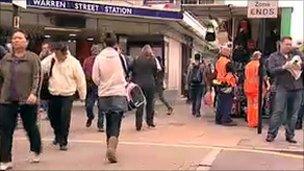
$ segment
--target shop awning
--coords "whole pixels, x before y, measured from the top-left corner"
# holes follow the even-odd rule
[[[30,8],[48,9],[57,10],[76,12],[83,13],[97,14],[110,15],[134,17],[147,18],[159,19],[170,20],[182,20],[183,16],[182,11],[172,10],[160,10],[142,7],[121,6],[101,4],[97,3],[89,3],[81,1],[77,1],[47,0],[27,0],[27,6]],[[8,3],[12,3],[12,0],[0,0],[0,2]]]

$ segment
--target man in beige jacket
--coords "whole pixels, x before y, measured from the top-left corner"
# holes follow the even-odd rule
[[[68,139],[72,107],[74,96],[77,89],[79,94],[80,100],[85,100],[86,96],[86,84],[85,75],[82,69],[82,67],[79,61],[69,53],[67,46],[62,43],[55,43],[54,46],[54,53],[42,61],[42,69],[44,73],[49,73],[49,82],[48,89],[51,95],[49,102],[49,108],[48,113],[52,128],[54,129],[55,138],[53,142],[54,145],[60,144],[60,150],[65,151],[67,150]]]

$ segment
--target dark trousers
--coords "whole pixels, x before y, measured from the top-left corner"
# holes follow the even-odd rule
[[[144,110],[146,111],[146,122],[148,126],[154,124],[154,97],[155,91],[153,87],[147,88],[143,88],[142,86],[142,90],[145,96],[146,100],[146,106],[143,105],[138,108],[136,112],[136,126],[137,128],[141,128],[142,126]]]
[[[99,97],[98,96],[98,87],[93,87],[89,89],[88,90],[87,95],[85,103],[87,116],[89,120],[90,119],[93,120],[95,116],[93,111],[94,107],[95,104]],[[98,107],[98,118],[97,127],[99,128],[103,128],[104,124],[104,114],[99,108],[99,104]]]
[[[171,110],[173,108],[171,106],[167,101],[164,96],[164,90],[162,86],[158,86],[157,89],[157,94],[159,98],[160,101],[166,106],[168,110]]]
[[[298,115],[297,124],[298,126],[302,126],[303,122],[304,108],[304,90],[302,90],[302,102]]]
[[[297,125],[302,125],[303,123],[304,107],[304,105],[302,105],[298,114]]]
[[[200,115],[200,111],[201,107],[202,99],[204,88],[203,86],[197,86],[193,87],[192,85],[191,89],[192,105],[192,114],[195,115]]]
[[[66,96],[68,97],[62,96],[52,96],[49,101],[49,110],[48,112],[51,125],[54,131],[55,136],[55,140],[62,146],[63,145],[67,145],[68,143],[69,128],[70,128],[71,115],[73,100],[73,96]]]
[[[0,162],[11,162],[12,160],[12,153],[11,155],[13,140],[13,136],[17,121],[18,113],[19,111],[23,124],[24,128],[27,133],[30,143],[30,151],[37,153],[35,154],[40,154],[41,152],[41,137],[37,124],[37,105],[29,105],[9,104],[1,104],[0,107],[0,158]]]
[[[216,118],[216,122],[219,123],[227,123],[232,122],[231,116],[231,111],[233,103],[233,93],[231,93],[227,94],[222,92],[218,92],[217,97],[217,105]]]
[[[283,121],[285,114],[287,114],[285,127],[286,127],[286,138],[293,138],[295,134],[296,133],[294,133],[299,111],[301,106],[302,98],[302,91],[288,91],[281,89],[279,89],[276,93],[275,95],[272,115],[270,121],[268,133],[269,136],[276,137],[278,133],[279,128],[281,125]],[[287,113],[286,112],[287,109]]]
[[[123,115],[123,112],[110,112],[112,113],[107,113],[105,114],[106,118],[106,130],[107,141],[108,143],[109,138],[114,136],[114,137],[118,138],[120,134],[121,124],[122,119]]]

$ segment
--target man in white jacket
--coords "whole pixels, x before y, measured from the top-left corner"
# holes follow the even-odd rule
[[[106,155],[109,162],[113,163],[117,162],[116,154],[116,150],[118,143],[118,139],[120,132],[122,117],[124,113],[127,109],[126,91],[125,87],[127,84],[125,77],[123,66],[118,53],[114,48],[117,43],[117,39],[115,35],[108,33],[106,36],[105,42],[107,47],[96,57],[93,68],[92,77],[94,83],[98,86],[99,106],[100,110],[105,113],[106,119],[107,150]]]
[[[77,90],[79,94],[80,100],[85,100],[86,96],[86,84],[85,75],[82,69],[82,67],[79,61],[69,53],[68,48],[65,44],[61,43],[55,43],[53,47],[54,47],[54,53],[48,57],[44,59],[41,63],[43,72],[48,73],[49,77],[49,82],[48,89],[51,95],[49,101],[49,108],[48,113],[52,128],[53,128],[55,136],[53,143],[55,145],[60,144],[60,150],[65,151],[67,150],[69,130],[70,126],[71,115],[72,107],[74,96]]]

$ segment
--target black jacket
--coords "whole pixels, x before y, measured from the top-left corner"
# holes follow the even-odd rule
[[[157,70],[157,66],[156,62],[154,58],[144,58],[138,57],[140,58],[135,59],[131,68],[132,74],[132,81],[140,86],[140,87],[145,88],[151,88],[155,87],[156,82]]]
[[[4,57],[7,52],[4,47],[0,45],[0,60]]]
[[[292,91],[297,90],[303,89],[303,75],[297,80],[293,77],[289,71],[283,69],[282,66],[295,55],[300,55],[302,59],[303,62],[304,60],[303,54],[297,53],[299,52],[294,52],[289,55],[287,60],[285,57],[282,53],[278,52],[275,52],[270,55],[268,63],[268,70],[273,77],[274,79],[275,87],[280,90]]]

